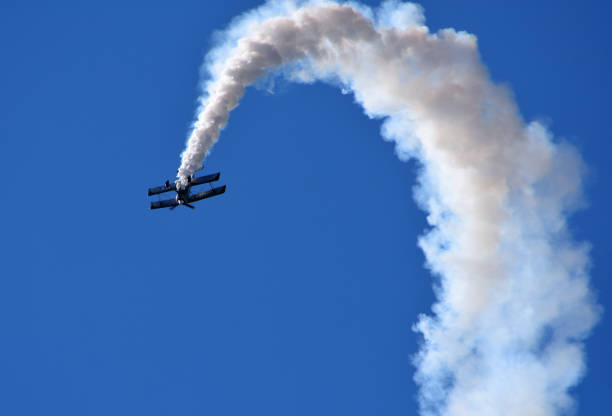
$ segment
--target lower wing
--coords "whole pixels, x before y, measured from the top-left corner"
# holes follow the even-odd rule
[[[226,187],[224,184],[223,186],[215,188],[195,194],[189,196],[189,200],[186,202],[193,202],[201,200],[207,198],[222,194],[225,192]]]
[[[177,199],[169,199],[167,200],[157,201],[151,202],[150,210],[151,209],[169,208],[178,206],[180,204],[175,200]]]

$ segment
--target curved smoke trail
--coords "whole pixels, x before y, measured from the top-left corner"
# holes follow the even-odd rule
[[[207,68],[212,75],[179,170],[181,181],[198,169],[247,87],[267,72],[281,69],[288,78],[300,82],[329,81],[351,90],[369,117],[385,117],[381,135],[395,142],[399,158],[416,157],[423,165],[415,198],[427,213],[431,230],[419,240],[430,269],[438,278],[433,316],[422,315],[415,328],[425,339],[415,361],[421,413],[425,415],[554,415],[564,413],[573,406],[568,390],[578,382],[584,371],[583,341],[597,320],[599,310],[588,288],[588,247],[572,241],[566,229],[566,217],[580,198],[581,161],[572,147],[556,142],[545,128],[536,122],[525,124],[507,90],[491,82],[479,56],[475,36],[448,28],[431,34],[425,26],[421,7],[411,3],[386,2],[376,12],[357,4],[343,5],[328,2],[302,3],[287,1],[270,3],[236,21],[225,34],[227,40],[209,56]]]

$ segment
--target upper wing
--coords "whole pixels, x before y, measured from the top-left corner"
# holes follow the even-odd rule
[[[149,188],[148,193],[149,196],[158,194],[170,191],[176,191],[176,185],[173,183],[168,183],[168,185],[158,186],[160,187]]]
[[[214,196],[219,195],[225,192],[226,187],[224,184],[223,186],[215,188],[195,194],[189,196],[189,198],[188,202],[193,202],[197,201]]]
[[[151,202],[150,210],[151,209],[168,208],[177,206],[180,204],[175,200],[177,199],[170,199],[166,200],[158,201]]]
[[[190,184],[192,186],[211,182],[216,181],[220,178],[220,173],[215,173],[213,174],[207,175],[199,177],[193,178],[191,179]]]

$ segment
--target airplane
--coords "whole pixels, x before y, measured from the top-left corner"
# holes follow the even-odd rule
[[[223,194],[226,189],[225,185],[213,188],[211,184],[211,189],[201,192],[195,194],[191,194],[191,187],[202,184],[210,183],[219,179],[220,173],[216,173],[194,178],[193,175],[188,177],[187,184],[183,185],[180,182],[172,183],[168,180],[161,186],[148,189],[148,195],[150,196],[172,191],[176,191],[176,198],[151,202],[150,208],[151,210],[163,208],[168,208],[173,209],[180,205],[195,209],[190,203],[218,195]]]

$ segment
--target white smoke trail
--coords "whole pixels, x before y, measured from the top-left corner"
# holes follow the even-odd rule
[[[351,90],[369,117],[386,117],[381,134],[386,139],[395,141],[399,158],[415,157],[423,164],[416,196],[432,228],[419,241],[431,270],[438,279],[433,316],[421,316],[415,328],[425,339],[415,361],[422,415],[513,415],[532,416],[564,414],[574,406],[568,390],[578,383],[584,372],[583,342],[595,323],[600,312],[588,288],[588,246],[572,242],[566,228],[566,217],[580,200],[581,161],[572,147],[558,142],[537,121],[525,125],[507,89],[493,84],[480,60],[475,36],[449,29],[429,34],[420,5],[388,1],[375,11],[354,3],[342,5],[328,2],[272,2],[238,19],[224,34],[225,42],[210,54],[206,65],[211,77],[179,170],[179,178],[184,181],[203,161],[248,85],[270,71],[281,68],[290,79],[300,82],[329,81]]]

